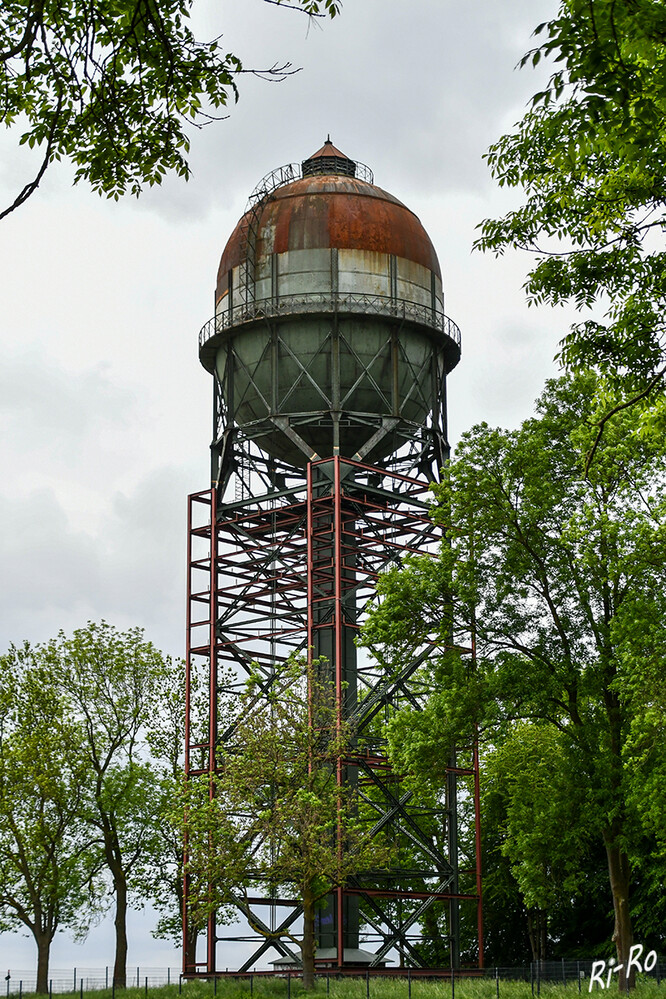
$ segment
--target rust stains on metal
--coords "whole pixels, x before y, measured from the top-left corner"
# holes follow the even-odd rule
[[[365,250],[393,255],[421,264],[441,277],[438,260],[430,239],[417,216],[396,198],[380,188],[353,177],[327,174],[304,177],[275,191],[263,207],[259,223],[256,250],[257,259],[270,252],[281,253],[293,250],[328,248]],[[222,255],[219,270],[216,296],[218,300],[226,289],[226,275],[245,258],[241,220],[232,234]]]
[[[309,157],[308,160],[312,160],[318,158],[334,157],[346,160],[350,158],[334,146],[329,136],[323,146]]]

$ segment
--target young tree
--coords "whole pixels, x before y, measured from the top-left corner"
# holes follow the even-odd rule
[[[68,702],[53,682],[50,671],[48,649],[42,646],[12,647],[0,660],[0,925],[4,930],[28,929],[37,943],[37,993],[47,993],[50,945],[58,928],[67,928],[84,935],[99,902],[95,856],[89,848],[87,831],[81,817],[83,795],[88,773],[76,751],[82,733],[77,722],[72,719]]]
[[[75,181],[86,180],[98,193],[117,198],[127,192],[138,195],[145,186],[159,184],[168,172],[188,178],[189,127],[201,127],[238,96],[237,79],[245,71],[238,57],[222,50],[219,38],[201,41],[193,32],[190,19],[195,0],[126,0],[61,3],[45,0],[4,0],[0,8],[0,120],[7,126],[23,129],[18,142],[43,148],[43,159],[34,179],[25,185],[12,204],[0,212],[0,218],[17,208],[36,190],[47,167],[52,161],[67,158],[76,166]],[[285,0],[284,6],[298,9],[312,16],[335,16],[340,10],[340,0]],[[280,79],[290,71],[288,63],[281,67],[275,65],[258,75]],[[280,6],[283,0],[264,0]]]
[[[381,834],[371,839],[368,831],[374,820],[364,822],[352,787],[340,779],[342,769],[354,759],[354,734],[350,726],[338,717],[333,685],[313,667],[297,662],[288,664],[266,696],[261,694],[262,680],[250,680],[241,700],[239,713],[234,722],[234,739],[228,743],[211,791],[208,780],[190,782],[186,801],[187,867],[195,907],[202,913],[225,910],[231,920],[231,906],[239,907],[251,918],[249,906],[244,902],[252,890],[265,888],[270,896],[287,886],[298,895],[303,909],[303,932],[300,941],[288,927],[283,934],[300,948],[305,989],[314,986],[315,908],[336,885],[343,884],[350,875],[384,866],[390,853]]]
[[[140,896],[151,902],[160,915],[153,936],[168,939],[180,947],[183,942],[184,867],[183,862],[183,841],[181,824],[171,821],[175,802],[181,800],[184,768],[185,692],[185,665],[183,661],[167,659],[165,673],[157,680],[155,708],[147,725],[146,737],[150,752],[155,781],[160,800],[158,811],[162,818],[157,830],[157,851],[151,862],[144,865],[139,881]],[[190,690],[192,717],[202,717],[206,710],[206,700],[196,685],[196,674],[192,671]],[[192,959],[188,962],[194,965],[198,932],[196,924],[188,928],[187,950]]]
[[[367,626],[368,641],[386,641],[396,655],[431,632],[436,642],[430,666],[438,688],[424,713],[404,711],[388,732],[397,764],[418,772],[424,781],[441,780],[442,747],[471,737],[477,725],[481,738],[493,742],[521,720],[557,734],[558,749],[575,779],[565,797],[567,809],[583,809],[587,835],[594,834],[605,849],[615,916],[613,935],[619,963],[626,965],[632,940],[631,893],[644,822],[635,800],[645,772],[637,746],[645,734],[643,707],[650,695],[651,671],[661,669],[666,653],[666,454],[660,429],[636,433],[636,412],[618,411],[610,421],[587,480],[581,477],[582,459],[594,434],[594,420],[611,402],[591,374],[550,382],[538,403],[538,416],[511,433],[479,425],[465,436],[441,486],[436,487],[438,519],[449,528],[440,560],[415,559],[379,579],[380,601]],[[535,862],[535,839],[525,815],[520,850],[511,860],[518,866]],[[451,628],[464,632],[476,634],[476,660],[450,647]]]
[[[556,17],[537,27],[538,46],[524,56],[522,65],[550,60],[554,69],[547,85],[533,97],[532,106],[513,131],[492,146],[486,158],[500,186],[523,187],[525,203],[500,219],[483,221],[478,247],[500,254],[507,246],[530,250],[536,258],[525,284],[530,302],[573,303],[582,311],[596,304],[606,312],[603,321],[593,311],[572,327],[562,344],[562,359],[573,367],[597,366],[621,379],[624,389],[638,393],[662,386],[666,367],[666,291],[663,283],[666,188],[666,96],[662,84],[666,68],[666,5],[652,0],[561,0]]]
[[[70,638],[62,634],[49,647],[49,661],[55,682],[71,704],[81,732],[77,756],[87,775],[84,814],[101,863],[105,866],[111,879],[115,905],[115,926],[116,946],[113,979],[116,986],[124,987],[126,982],[127,938],[126,920],[131,891],[144,883],[146,865],[151,865],[160,851],[162,797],[160,783],[147,759],[144,734],[155,709],[158,686],[167,669],[164,656],[145,639],[140,628],[120,633],[106,622],[75,630]]]

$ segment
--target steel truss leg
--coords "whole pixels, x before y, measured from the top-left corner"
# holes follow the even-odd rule
[[[212,793],[217,749],[233,732],[218,732],[217,701],[222,686],[228,695],[240,691],[245,674],[257,663],[269,692],[275,665],[295,652],[327,660],[335,686],[339,721],[350,718],[356,729],[358,746],[355,757],[338,763],[338,782],[355,784],[376,834],[383,829],[399,840],[410,859],[407,868],[397,867],[386,876],[360,872],[345,885],[336,886],[319,916],[319,955],[326,955],[326,964],[344,970],[363,935],[368,941],[370,967],[381,968],[392,950],[413,967],[459,966],[458,906],[477,905],[481,964],[482,947],[478,755],[474,746],[450,759],[445,801],[428,809],[406,790],[388,765],[381,723],[404,703],[419,708],[427,694],[419,668],[432,652],[429,645],[416,651],[412,659],[388,671],[358,651],[354,642],[378,574],[408,554],[435,552],[441,539],[429,516],[428,482],[337,456],[309,463],[304,473],[279,491],[228,503],[216,503],[213,492],[193,494],[189,502],[186,775],[208,774]],[[301,912],[297,899],[256,897],[238,906],[241,913],[247,905],[253,925],[265,927],[252,955],[242,963],[245,972],[271,948],[284,957],[288,952],[279,939],[279,930],[292,925]],[[457,796],[464,780],[475,804],[472,857],[466,856],[464,873],[458,866]],[[205,960],[198,961],[185,932],[184,973],[190,976],[216,973],[217,930],[212,916],[205,930]],[[426,912],[445,919],[448,956],[434,957],[422,923]],[[191,689],[195,672],[199,684],[204,673],[210,702],[204,733],[192,719]],[[287,909],[278,924],[264,922],[277,905]],[[184,926],[188,925],[188,885],[185,881]],[[237,682],[227,679],[230,670],[240,677]]]

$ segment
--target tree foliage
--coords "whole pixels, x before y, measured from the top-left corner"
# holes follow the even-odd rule
[[[183,735],[183,663],[171,661],[146,641],[140,628],[122,632],[101,621],[42,645],[13,647],[0,660],[0,928],[28,927],[38,946],[38,985],[46,992],[49,946],[58,927],[84,936],[91,921],[108,908],[110,896],[115,902],[116,953],[113,982],[124,983],[127,947],[126,908],[155,901],[163,917],[162,931],[170,930],[182,907],[182,844],[168,818],[180,791]]]
[[[0,660],[0,925],[3,930],[28,929],[37,944],[37,992],[47,993],[50,945],[57,930],[66,928],[83,935],[94,916],[99,896],[96,858],[80,819],[87,773],[77,752],[82,729],[72,717],[69,703],[53,682],[45,647],[25,645],[11,648]]]
[[[185,697],[185,665],[183,661],[166,659],[164,670],[157,679],[153,709],[146,723],[146,740],[150,751],[153,780],[158,799],[157,812],[161,819],[156,828],[156,848],[148,863],[144,864],[134,877],[137,895],[141,902],[150,902],[160,916],[153,932],[154,937],[168,939],[180,948],[183,941],[183,845],[181,824],[171,821],[174,805],[181,798],[184,767]],[[206,699],[196,684],[196,677],[193,670],[190,681],[191,717],[202,717],[206,711]],[[195,927],[190,927],[189,953],[195,953],[197,935]]]
[[[139,900],[146,874],[158,861],[164,847],[161,825],[164,821],[162,788],[146,753],[145,731],[157,708],[160,684],[169,664],[138,628],[123,633],[103,621],[74,631],[70,637],[62,634],[49,645],[50,665],[55,682],[69,701],[82,733],[76,754],[86,774],[86,796],[78,815],[98,853],[99,863],[109,873],[115,905],[114,917],[116,945],[113,980],[117,986],[124,987],[126,979],[127,941],[127,909],[135,891]]]
[[[596,366],[613,375],[632,393],[661,383],[666,370],[665,335],[666,294],[663,237],[666,226],[666,136],[663,125],[666,115],[666,4],[652,0],[561,0],[556,17],[536,27],[537,46],[524,56],[522,65],[549,61],[554,71],[513,133],[503,136],[486,154],[492,173],[502,186],[523,188],[525,203],[502,218],[483,222],[478,247],[501,254],[507,246],[530,250],[536,257],[525,285],[530,303],[570,303],[586,314],[563,339],[561,357],[572,367]]]
[[[159,184],[168,172],[188,178],[189,129],[214,120],[230,101],[238,98],[237,79],[246,70],[237,56],[222,49],[221,37],[205,41],[196,37],[190,21],[194,0],[122,0],[61,3],[56,0],[5,0],[0,7],[0,121],[20,131],[19,143],[42,147],[42,163],[33,180],[28,182],[0,218],[23,203],[34,192],[50,162],[67,158],[75,165],[75,182],[86,180],[97,192],[116,199],[125,192],[138,195],[145,186]],[[293,0],[283,6],[299,9],[312,16],[338,14],[340,0]],[[290,67],[271,66],[263,75],[279,79]],[[280,6],[282,0],[267,0]]]
[[[581,478],[582,459],[595,432],[593,422],[609,401],[591,374],[550,383],[538,404],[538,415],[512,433],[481,425],[466,434],[441,486],[436,487],[438,519],[447,527],[448,540],[438,562],[418,558],[380,579],[381,601],[368,623],[370,634],[403,649],[432,631],[441,650],[430,662],[437,689],[426,713],[403,712],[388,731],[396,760],[425,781],[441,780],[442,747],[471,739],[476,728],[491,745],[513,734],[512,767],[517,793],[512,796],[511,861],[528,901],[553,905],[553,895],[575,890],[575,862],[584,842],[594,837],[606,852],[615,913],[614,939],[620,962],[626,961],[631,940],[631,890],[645,856],[657,861],[654,835],[646,852],[646,816],[639,803],[647,770],[640,753],[647,752],[656,768],[654,733],[646,723],[645,703],[651,703],[652,674],[660,670],[666,651],[664,592],[666,580],[666,454],[660,427],[639,437],[626,409],[613,416],[587,479]],[[543,867],[548,842],[561,865],[556,878]],[[566,829],[557,829],[558,808],[576,816]],[[401,596],[413,579],[418,598],[404,605]],[[550,775],[548,790],[540,780],[550,769],[549,756],[562,762]],[[475,634],[477,658],[459,652]],[[537,728],[524,729],[516,744],[515,727],[521,721]],[[459,637],[459,647],[450,648],[451,628]]]
[[[338,714],[334,686],[320,673],[321,665],[305,666],[298,662],[288,664],[272,685],[268,698],[262,694],[263,679],[250,679],[233,720],[233,739],[228,742],[211,788],[208,778],[190,781],[186,798],[187,870],[194,907],[204,916],[212,909],[233,919],[232,906],[244,913],[255,931],[264,932],[253,919],[247,895],[263,890],[271,897],[286,887],[300,899],[303,911],[303,932],[300,938],[287,926],[283,938],[300,948],[305,988],[314,986],[315,908],[335,886],[340,885],[353,873],[384,866],[390,855],[381,834],[371,839],[367,830],[375,821],[364,821],[353,788],[340,775],[353,750],[354,732]]]

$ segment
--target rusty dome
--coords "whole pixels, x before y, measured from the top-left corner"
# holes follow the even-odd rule
[[[257,223],[256,258],[298,250],[331,249],[360,250],[390,255],[422,265],[441,279],[440,267],[434,247],[418,217],[393,195],[355,175],[357,164],[333,145],[329,138],[322,148],[302,162],[302,178],[277,188],[265,202]],[[240,220],[224,249],[218,270],[215,299],[217,305],[228,290],[228,274],[245,260],[247,252],[247,213]]]
[[[370,168],[348,157],[328,139],[320,149],[299,164],[288,164],[269,173],[251,193],[247,209],[225,246],[217,273],[214,317],[200,330],[200,362],[214,376],[219,409],[228,423],[226,434],[240,433],[274,459],[299,468],[317,455],[337,454],[372,461],[400,451],[407,441],[444,440],[445,378],[460,359],[460,330],[444,313],[444,294],[437,254],[419,218],[397,198],[375,185]]]

